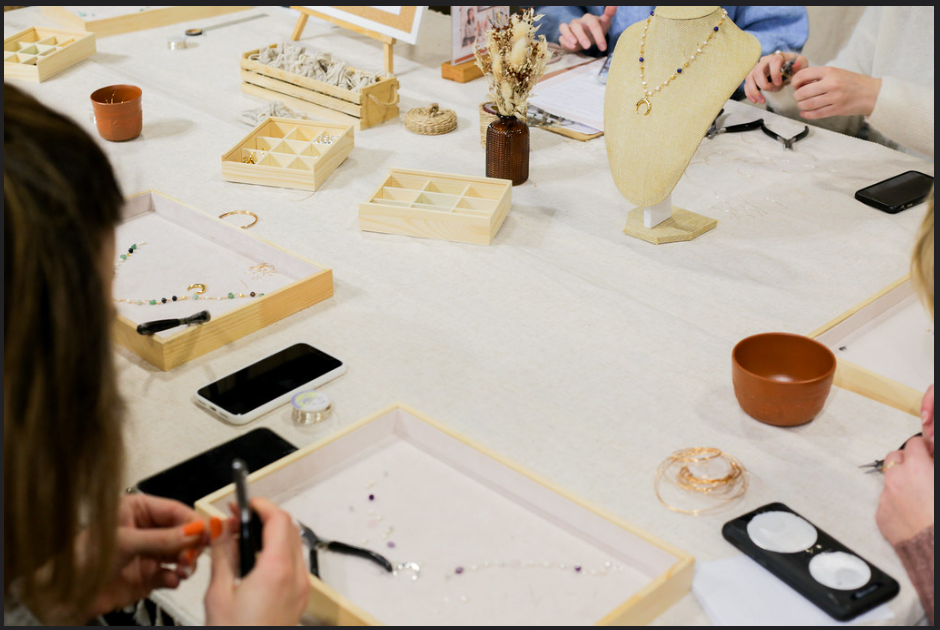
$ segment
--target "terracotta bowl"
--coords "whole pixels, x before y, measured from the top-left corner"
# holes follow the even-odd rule
[[[130,140],[139,136],[142,130],[142,92],[139,87],[130,85],[114,85],[98,89],[91,94],[91,99],[97,128],[101,137],[107,140],[117,142]]]
[[[765,333],[745,338],[736,345],[732,353],[732,377],[735,394],[740,405],[750,416],[762,422],[777,426],[796,426],[810,422],[822,409],[831,389],[837,362],[831,350],[819,342],[804,336],[787,333]]]

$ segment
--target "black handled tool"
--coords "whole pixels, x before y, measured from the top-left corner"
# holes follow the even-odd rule
[[[238,505],[239,531],[239,554],[240,576],[244,577],[253,569],[255,562],[255,554],[262,549],[262,527],[260,519],[255,511],[250,508],[248,495],[247,484],[248,469],[244,461],[236,457],[232,462],[232,468]]]
[[[203,323],[209,321],[211,317],[210,313],[205,310],[191,316],[178,319],[172,319],[156,320],[140,324],[137,328],[137,332],[142,335],[150,335],[179,326],[197,323]]]

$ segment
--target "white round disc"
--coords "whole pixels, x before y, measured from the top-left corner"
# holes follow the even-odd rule
[[[809,564],[810,575],[820,583],[831,588],[841,590],[854,590],[866,585],[871,580],[871,570],[867,563],[855,555],[839,551],[822,553],[814,557]]]
[[[804,519],[790,512],[772,511],[759,514],[750,520],[747,526],[748,535],[757,546],[765,550],[784,553],[796,553],[810,548],[817,541],[817,532],[814,526]]]

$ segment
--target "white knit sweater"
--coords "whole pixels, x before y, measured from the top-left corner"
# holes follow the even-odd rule
[[[882,83],[873,113],[867,117],[832,117],[811,122],[819,126],[867,138],[906,152],[933,159],[934,151],[934,6],[868,6],[860,19],[846,45],[829,65],[881,79]],[[792,88],[788,86],[784,91],[765,94],[769,106],[776,112],[802,120],[792,95]]]

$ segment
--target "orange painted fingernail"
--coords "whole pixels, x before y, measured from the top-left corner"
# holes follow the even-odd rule
[[[223,524],[220,518],[216,517],[212,517],[210,520],[210,524],[211,538],[214,539],[218,538],[222,533],[223,528]]]
[[[203,520],[200,520],[189,523],[182,528],[183,534],[186,536],[192,536],[200,534],[205,530],[205,524]]]
[[[195,549],[189,549],[184,552],[188,565],[193,566],[195,563],[197,553]]]

